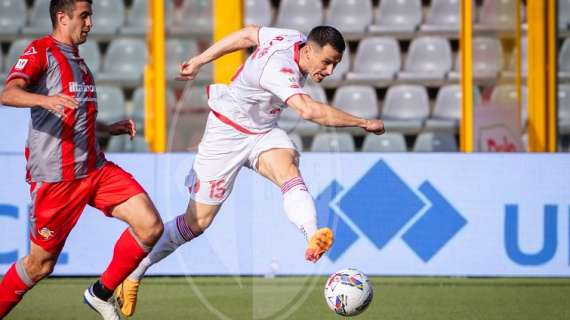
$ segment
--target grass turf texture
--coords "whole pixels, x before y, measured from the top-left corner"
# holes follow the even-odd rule
[[[369,309],[356,319],[417,319],[428,320],[463,319],[501,320],[510,319],[570,319],[570,279],[440,278],[423,278],[371,277],[376,295]],[[342,319],[327,308],[323,295],[324,277],[281,277],[270,279],[243,277],[206,277],[180,278],[146,278],[141,288],[139,304],[133,319]],[[97,315],[82,303],[82,293],[93,280],[85,278],[52,278],[39,283],[13,311],[6,319],[99,319]]]

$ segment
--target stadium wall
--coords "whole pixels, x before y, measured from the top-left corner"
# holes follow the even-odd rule
[[[564,154],[384,154],[351,153],[330,154],[309,153],[302,156],[301,168],[310,191],[316,196],[320,222],[336,229],[337,240],[332,250],[318,265],[306,263],[303,258],[305,244],[299,232],[288,221],[282,210],[280,190],[247,169],[242,170],[230,197],[210,229],[201,237],[151,269],[151,273],[157,275],[201,274],[206,275],[319,274],[325,274],[344,267],[356,267],[369,274],[388,275],[485,276],[570,276],[570,189],[570,157]],[[110,154],[109,158],[133,173],[152,197],[166,221],[185,211],[188,195],[183,183],[193,159],[194,154]],[[29,199],[28,188],[24,180],[24,160],[22,154],[1,154],[0,219],[0,273],[4,273],[12,262],[26,254],[29,246],[27,238]],[[107,218],[95,209],[88,208],[69,238],[55,271],[55,275],[96,275],[103,270],[110,258],[114,242],[124,227],[123,223]]]

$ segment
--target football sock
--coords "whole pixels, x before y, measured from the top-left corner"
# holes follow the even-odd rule
[[[304,235],[307,240],[314,234],[317,229],[316,211],[314,201],[301,177],[295,177],[285,182],[281,187],[281,191],[283,195],[283,203],[285,212],[290,221],[298,227]]]
[[[12,265],[4,276],[0,285],[0,319],[7,315],[13,307],[19,303],[22,299],[23,295],[33,287],[35,283],[30,279],[25,270],[23,264],[23,259],[21,259]]]
[[[127,228],[120,237],[115,245],[113,257],[108,267],[102,275],[100,279],[100,283],[103,287],[99,289],[106,289],[112,293],[115,289],[139,264],[144,257],[148,254],[150,247],[144,245],[137,239],[129,228]],[[105,299],[106,295],[104,290],[99,290],[100,296],[96,292],[92,292],[102,300],[108,300],[109,296]]]
[[[179,247],[185,243],[190,241],[196,237],[185,222],[184,217],[184,213],[174,219],[169,221],[165,224],[164,231],[161,237],[147,257],[143,259],[137,268],[129,275],[129,279],[139,281],[150,266],[158,262],[173,252]]]

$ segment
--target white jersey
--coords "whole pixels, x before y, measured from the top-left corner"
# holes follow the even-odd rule
[[[299,68],[299,45],[305,42],[306,38],[302,33],[293,30],[261,27],[258,34],[259,45],[237,72],[230,85],[216,84],[208,87],[208,104],[215,115],[223,121],[235,127],[242,132],[256,134],[266,132],[275,126],[281,113],[287,106],[287,100],[291,97],[298,94],[307,94],[303,89],[306,77]]]

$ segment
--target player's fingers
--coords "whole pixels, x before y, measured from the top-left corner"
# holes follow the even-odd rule
[[[130,130],[130,134],[131,140],[135,137],[136,133],[136,123],[131,119],[128,120]]]
[[[79,102],[73,97],[66,95],[62,94],[59,94],[58,97],[64,101],[65,101],[65,105],[70,106],[68,107],[76,108],[79,104]]]

